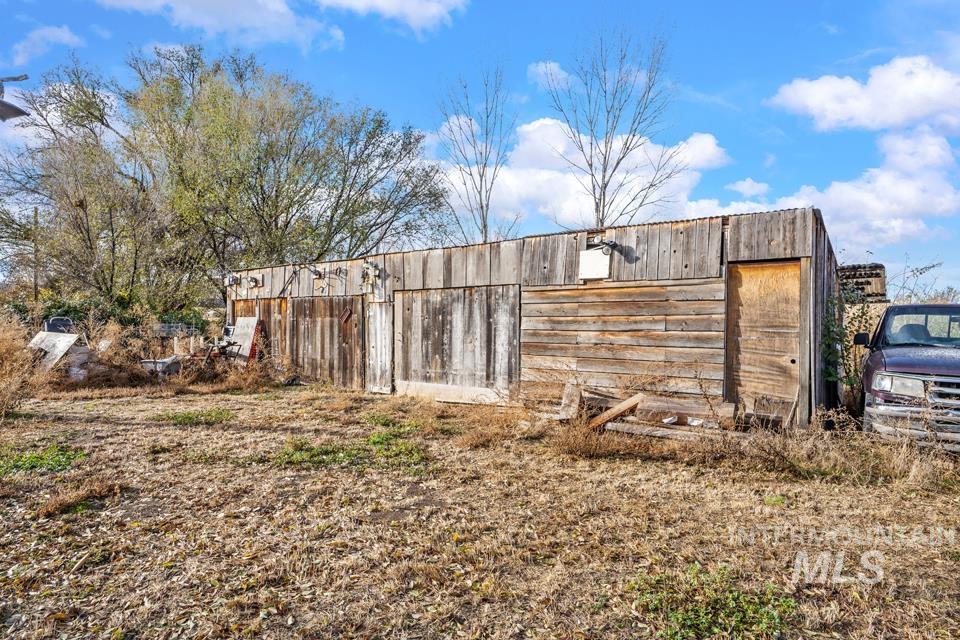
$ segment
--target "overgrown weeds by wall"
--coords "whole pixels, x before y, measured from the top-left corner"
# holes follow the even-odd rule
[[[842,411],[818,415],[809,428],[780,431],[757,429],[746,434],[733,434],[720,430],[705,431],[703,440],[678,441],[638,436],[630,436],[586,428],[583,420],[560,426],[550,441],[558,453],[586,459],[634,457],[640,459],[665,460],[700,466],[723,466],[752,471],[756,470],[779,474],[802,480],[851,483],[869,485],[891,485],[936,492],[960,489],[960,458],[936,448],[921,446],[912,440],[892,441],[881,440],[854,427],[855,421]]]
[[[0,313],[0,422],[10,412],[15,410],[23,401],[34,393],[46,380],[47,376],[37,364],[37,357],[27,345],[29,337],[26,329],[15,316]]]

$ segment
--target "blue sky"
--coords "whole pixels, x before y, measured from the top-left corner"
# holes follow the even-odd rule
[[[267,66],[310,83],[320,94],[385,109],[396,124],[407,123],[430,133],[442,125],[438,104],[444,87],[461,76],[471,82],[492,65],[502,64],[518,123],[515,146],[494,203],[503,216],[523,214],[523,233],[556,229],[555,220],[574,225],[584,202],[556,154],[559,129],[537,80],[537,63],[556,63],[562,70],[601,29],[628,29],[641,38],[659,32],[669,41],[669,79],[675,91],[667,131],[656,144],[682,145],[687,171],[671,186],[671,202],[651,215],[666,218],[810,205],[821,207],[842,261],[881,260],[896,272],[908,256],[911,265],[942,261],[941,282],[960,285],[960,266],[954,247],[960,239],[960,195],[955,146],[960,128],[960,3],[945,0],[762,2],[608,2],[407,0],[0,0],[0,74],[30,73],[27,89],[72,52],[107,74],[123,76],[126,53],[146,47],[199,41],[213,53],[235,49],[255,51]]]

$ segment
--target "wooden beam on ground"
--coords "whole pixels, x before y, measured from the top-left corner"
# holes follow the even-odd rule
[[[613,420],[638,406],[641,401],[646,397],[646,392],[640,392],[621,402],[592,419],[587,426],[591,429],[596,429]]]
[[[690,441],[709,439],[731,438],[739,440],[748,437],[746,433],[728,430],[696,428],[684,429],[674,425],[653,425],[622,422],[611,422],[603,427],[608,431],[612,431],[629,434]]]

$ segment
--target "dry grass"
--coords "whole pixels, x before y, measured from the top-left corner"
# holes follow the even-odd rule
[[[535,439],[543,434],[543,430],[531,427],[535,422],[534,416],[524,409],[513,407],[505,408],[483,405],[475,405],[467,409],[461,408],[461,431],[454,441],[458,445],[470,449],[489,448],[508,440],[530,438]]]
[[[32,417],[0,425],[0,441],[24,451],[44,451],[51,441],[87,455],[80,463],[49,472],[20,468],[2,479],[0,498],[0,634],[10,638],[77,637],[447,638],[707,637],[720,625],[719,637],[735,637],[783,638],[951,638],[960,633],[957,545],[883,547],[885,579],[878,584],[794,584],[789,578],[796,553],[825,547],[791,539],[740,544],[729,533],[737,527],[794,527],[802,529],[951,526],[960,519],[959,489],[943,484],[929,492],[918,474],[926,459],[890,446],[832,433],[818,446],[807,440],[777,441],[788,465],[755,444],[695,445],[606,434],[583,434],[516,413],[311,387],[268,388],[257,393],[182,393],[165,397],[106,396],[79,401],[76,395],[25,403]],[[213,409],[232,412],[232,420],[182,425],[154,420],[159,413],[205,415]],[[826,549],[848,552],[855,572],[860,549],[841,540]],[[96,494],[80,497],[90,477],[108,481]],[[830,476],[797,472],[817,466],[833,470]],[[109,483],[118,479],[124,484],[120,500]]]
[[[551,441],[555,449],[560,453],[570,456],[586,459],[621,458],[644,458],[660,456],[667,460],[676,448],[666,443],[643,438],[629,436],[613,432],[599,430],[588,427],[586,418],[575,421],[556,430]]]
[[[13,316],[0,313],[0,422],[2,422],[7,414],[13,411],[42,385],[47,376],[36,366],[36,357],[27,346],[29,338],[26,328]]]
[[[122,487],[119,483],[97,477],[84,480],[77,486],[59,490],[39,507],[36,512],[36,518],[47,518],[67,512],[78,512],[89,507],[89,501],[93,499],[102,499],[112,496],[119,496]]]

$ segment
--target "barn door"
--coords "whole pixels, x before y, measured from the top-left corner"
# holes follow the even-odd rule
[[[337,386],[359,389],[364,387],[363,310],[362,296],[330,296],[332,297],[292,298],[290,320],[291,324],[289,345],[291,364],[309,378],[328,381]]]
[[[391,393],[393,384],[393,304],[388,302],[367,302],[366,307],[366,389],[371,392],[382,393]]]
[[[506,399],[519,379],[519,318],[520,298],[519,287],[515,285],[489,286],[395,292],[394,351],[397,389],[399,393],[432,397],[437,399],[467,402],[499,402]]]
[[[742,413],[762,417],[777,417],[785,420],[794,415],[799,400],[800,372],[800,261],[729,264],[728,270],[727,306],[728,316],[726,345],[727,355],[727,400],[736,403]]]

